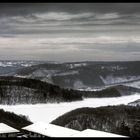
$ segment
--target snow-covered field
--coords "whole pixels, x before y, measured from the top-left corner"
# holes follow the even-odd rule
[[[13,112],[17,114],[27,115],[32,122],[36,122],[41,121],[49,123],[61,115],[62,115],[67,112],[68,112],[77,108],[86,107],[97,107],[111,105],[116,105],[123,104],[127,105],[130,102],[132,102],[138,99],[140,99],[140,94],[134,94],[136,95],[122,96],[124,97],[106,98],[92,98],[84,99],[83,101],[79,101],[68,103],[62,103],[56,104],[58,103],[49,104],[45,104],[27,105],[15,105],[11,106],[5,105],[0,105],[0,108],[3,108],[4,110]]]

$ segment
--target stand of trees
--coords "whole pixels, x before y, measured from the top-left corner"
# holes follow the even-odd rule
[[[49,84],[45,82],[39,81],[41,80],[29,79],[13,77],[0,77],[0,104],[21,104],[25,103],[30,104],[41,103],[54,102],[73,101],[78,100],[82,100],[82,97],[80,93],[76,91],[66,89],[62,89],[58,86]]]
[[[66,127],[77,130],[93,129],[103,131],[114,133],[126,136],[135,137],[140,137],[140,106],[135,107],[131,106],[119,105],[121,106],[110,106],[94,108],[80,108],[69,112],[57,118],[56,120],[52,121],[52,124],[60,125],[61,126]]]
[[[4,123],[16,129],[21,130],[21,128],[29,125],[33,123],[27,118],[29,117],[22,115],[17,115],[11,112],[5,111],[2,109],[0,109],[0,123]]]

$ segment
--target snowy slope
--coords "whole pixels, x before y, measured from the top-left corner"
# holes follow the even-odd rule
[[[87,129],[85,130],[80,132],[72,135],[71,137],[127,137],[125,136],[124,136],[116,134],[105,132],[91,129]]]
[[[128,82],[140,79],[140,62],[79,62],[59,63],[50,63],[44,62],[44,63],[36,65],[34,65],[30,67],[25,67],[18,70],[16,72],[13,76],[24,76],[28,78],[40,79],[40,80],[52,83],[61,87],[66,88],[72,88],[76,89],[81,88],[86,88],[91,87],[89,88],[101,87],[106,85],[115,84],[126,82]],[[78,80],[78,85],[77,83]]]
[[[22,114],[27,116],[31,119],[30,120],[34,122],[43,121],[48,123],[52,121],[61,115],[72,110],[83,107],[97,107],[111,105],[118,105],[123,104],[127,105],[129,103],[134,101],[138,99],[140,99],[140,94],[134,94],[136,95],[122,96],[124,97],[110,98],[98,98],[84,99],[83,101],[79,101],[67,103],[62,103],[56,104],[58,103],[49,104],[45,104],[27,105],[18,105],[12,106],[4,105],[0,105],[0,108],[3,108],[4,110],[13,112],[18,114]]]

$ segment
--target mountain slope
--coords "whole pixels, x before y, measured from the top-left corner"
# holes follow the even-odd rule
[[[37,79],[48,82],[53,84],[58,85],[61,87],[66,88],[80,89],[89,87],[93,88],[97,87],[106,86],[106,85],[124,83],[132,81],[133,82],[136,80],[140,80],[140,61],[137,61],[133,62],[81,62],[61,63],[46,63],[23,68],[17,70],[13,75],[16,76]]]
[[[33,79],[29,79],[14,77],[2,77],[1,75],[0,80],[0,104],[25,104],[23,103],[30,104],[41,103],[56,102],[71,101],[78,100],[82,100],[81,94],[78,93],[80,92],[64,89],[62,89],[58,86],[53,85],[48,83]]]
[[[140,116],[139,111],[140,113],[140,107],[136,107],[120,105],[121,106],[109,106],[93,108],[80,108],[69,112],[59,117],[50,123],[73,129],[78,130],[92,129],[109,132],[127,136],[136,137],[140,137]]]

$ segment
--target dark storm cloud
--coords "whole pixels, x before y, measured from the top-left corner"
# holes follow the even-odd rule
[[[4,55],[8,58],[20,58],[24,59],[29,58],[35,59],[36,58],[48,60],[72,61],[89,60],[126,60],[124,53],[127,54],[129,60],[133,60],[140,59],[140,38],[140,3],[76,3],[67,3],[69,4],[61,3],[49,3],[43,4],[33,3],[27,4],[23,3],[19,4],[8,4],[0,4],[0,56]],[[84,56],[82,55],[84,52]],[[137,54],[135,58],[135,54]]]
[[[61,11],[73,13],[85,12],[89,12],[103,13],[107,13],[118,12],[122,14],[128,14],[140,13],[140,4],[138,3],[42,3],[22,3],[12,4],[8,3],[10,4],[0,4],[0,14],[3,15],[24,15],[41,12],[56,11]]]

